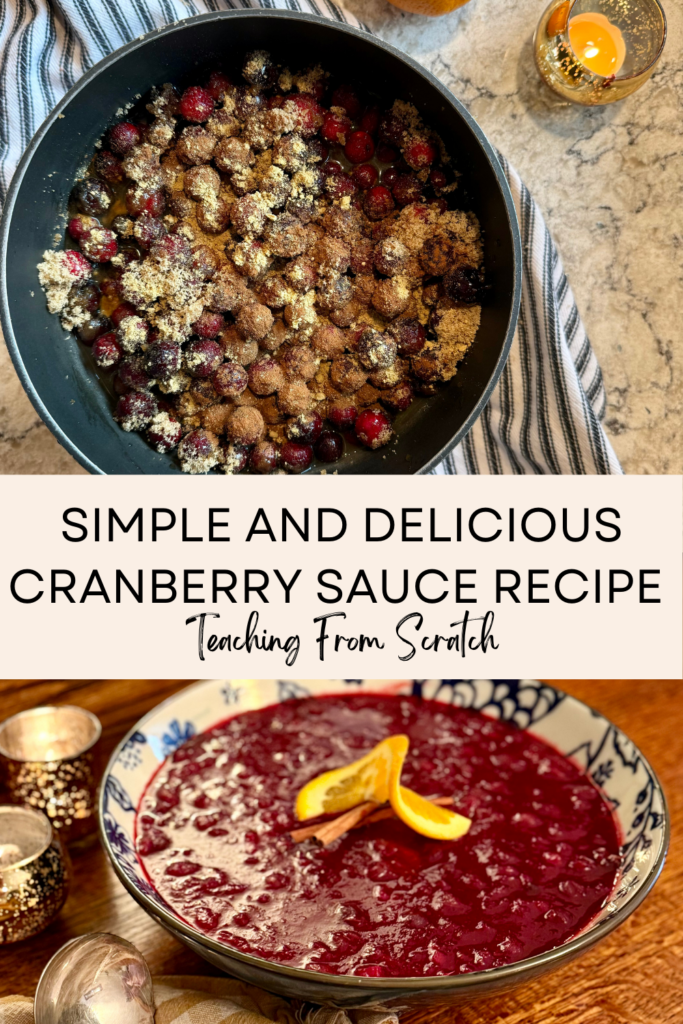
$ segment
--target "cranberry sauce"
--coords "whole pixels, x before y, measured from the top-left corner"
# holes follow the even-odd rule
[[[594,785],[555,750],[523,731],[475,712],[414,698],[360,695],[297,700],[240,715],[187,742],[162,764],[142,800],[137,819],[138,850],[151,881],[180,917],[217,940],[272,961],[329,973],[375,976],[444,975],[498,967],[553,948],[583,929],[596,915],[614,888],[619,862],[619,839],[612,813]],[[456,810],[474,819],[469,834],[454,842],[425,839],[396,819],[353,830],[323,850],[309,842],[294,844],[287,831],[297,826],[292,813],[297,790],[321,772],[350,763],[387,735],[406,733],[411,742],[402,780],[424,796],[453,795]]]

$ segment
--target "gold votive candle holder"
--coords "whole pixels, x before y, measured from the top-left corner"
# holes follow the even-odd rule
[[[95,715],[74,705],[37,708],[18,713],[0,724],[0,770],[8,802],[42,811],[65,843],[81,840],[97,829],[97,788],[99,780],[99,767],[96,748],[101,735],[101,725]]]
[[[639,89],[652,75],[663,52],[667,30],[666,16],[659,0],[552,0],[542,16],[534,37],[534,52],[537,68],[546,85],[565,100],[589,106],[604,105],[624,98]]]
[[[0,944],[14,943],[33,936],[49,925],[59,913],[68,896],[70,871],[68,857],[59,838],[55,834],[49,821],[43,813],[27,808],[6,805],[0,807]]]

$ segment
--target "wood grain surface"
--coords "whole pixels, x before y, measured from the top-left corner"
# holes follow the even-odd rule
[[[655,1024],[680,1024],[683,1020],[683,756],[683,684],[676,681],[560,681],[559,686],[602,711],[637,743],[659,774],[667,794],[672,818],[672,847],[664,872],[653,892],[628,921],[601,944],[565,968],[507,994],[461,1008],[405,1012],[401,1024]],[[133,942],[145,956],[153,973],[213,974],[218,971],[191,953],[151,920],[119,884],[96,838],[89,846],[73,855],[74,881],[69,899],[57,921],[34,939],[0,949],[0,996],[16,993],[32,994],[42,969],[49,957],[68,939],[92,930],[115,932]],[[75,703],[99,715],[103,725],[103,753],[107,756],[121,736],[143,713],[187,683],[181,680],[14,681],[0,681],[0,718],[42,703]]]

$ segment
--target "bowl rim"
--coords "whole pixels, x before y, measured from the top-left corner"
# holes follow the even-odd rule
[[[653,888],[663,869],[670,844],[670,812],[662,785],[651,765],[638,746],[617,726],[601,712],[551,683],[544,684],[606,722],[631,742],[652,779],[655,791],[662,801],[663,828],[660,849],[639,890],[612,915],[592,929],[585,929],[568,942],[546,952],[500,967],[458,975],[430,977],[373,977],[332,974],[286,966],[233,948],[209,937],[166,910],[136,888],[119,866],[111,848],[104,826],[105,787],[101,785],[98,806],[98,821],[101,841],[117,876],[129,893],[154,918],[172,932],[176,932],[222,956],[229,956],[247,965],[292,979],[310,983],[387,993],[443,992],[447,990],[466,990],[490,983],[497,986],[504,982],[515,982],[531,972],[570,960],[608,935],[636,910]],[[125,744],[150,719],[181,696],[212,681],[203,678],[177,691],[151,709],[127,732],[112,753],[102,779],[110,774]]]
[[[20,159],[9,186],[0,223],[0,321],[9,353],[20,381],[38,415],[63,447],[91,474],[107,475],[105,471],[93,462],[63,430],[49,411],[33,383],[12,326],[6,282],[6,271],[10,228],[18,194],[28,167],[48,131],[71,101],[101,73],[126,55],[144,47],[150,40],[172,35],[196,24],[229,19],[276,18],[322,25],[342,34],[361,38],[406,63],[440,93],[443,99],[454,108],[473,134],[494,174],[505,206],[512,244],[513,282],[510,312],[503,345],[488,382],[469,416],[452,438],[426,463],[414,472],[416,476],[428,473],[465,437],[481,414],[497,383],[507,360],[519,317],[522,287],[522,253],[520,229],[510,188],[495,150],[478,124],[461,101],[426,68],[408,54],[367,31],[317,15],[302,12],[261,8],[248,10],[223,10],[194,16],[151,31],[108,54],[91,68],[68,90],[39,127]]]

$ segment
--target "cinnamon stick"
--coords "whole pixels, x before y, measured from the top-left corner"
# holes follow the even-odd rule
[[[314,839],[322,845],[327,846],[346,832],[383,820],[396,817],[395,813],[389,805],[381,806],[371,801],[366,801],[336,817],[320,824],[303,826],[290,832],[291,839],[297,843],[310,839]],[[454,801],[451,797],[435,797],[430,799],[432,803],[441,806],[447,806],[452,805]]]

